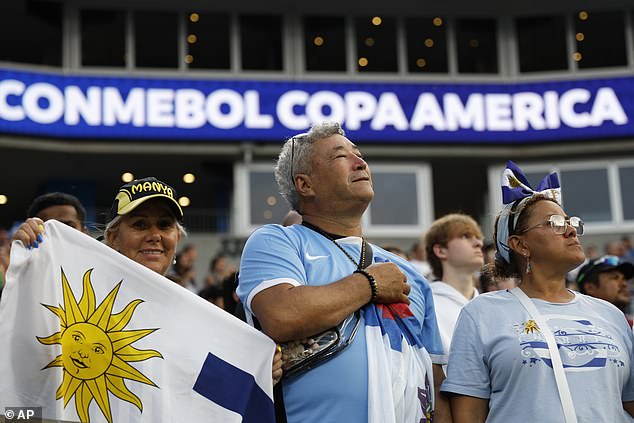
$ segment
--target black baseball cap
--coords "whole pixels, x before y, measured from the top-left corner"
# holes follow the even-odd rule
[[[148,177],[132,181],[120,187],[111,208],[111,219],[113,219],[118,215],[124,215],[130,212],[146,201],[155,198],[165,198],[178,220],[181,221],[183,217],[183,212],[177,200],[177,196],[175,190],[169,185],[161,181],[154,177]]]
[[[600,273],[613,270],[617,270],[624,274],[625,279],[631,279],[634,275],[634,264],[623,260],[616,256],[611,255],[607,255],[598,258],[584,265],[580,270],[577,276],[576,283],[581,285]]]

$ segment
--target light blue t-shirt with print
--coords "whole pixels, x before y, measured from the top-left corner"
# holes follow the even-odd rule
[[[330,239],[302,225],[284,227],[277,225],[266,225],[253,233],[246,243],[241,260],[237,293],[245,307],[248,320],[251,313],[251,301],[256,294],[269,287],[284,283],[317,286],[329,284],[350,275],[357,267]],[[368,423],[368,367],[364,323],[363,319],[352,344],[333,358],[311,370],[293,379],[284,381],[283,393],[288,422],[327,422]],[[411,301],[410,308],[420,324],[423,343],[434,363],[443,365],[446,361],[436,322],[431,291],[427,282],[407,261],[372,244],[374,263],[391,261],[398,265],[406,275],[411,287],[409,297]],[[348,237],[336,240],[355,260],[359,261],[361,250],[361,237]]]
[[[464,307],[458,319],[450,349],[447,378],[442,385],[442,391],[471,396],[490,400],[487,422],[519,422],[562,423],[564,419],[547,345],[538,327],[515,297],[509,291],[499,291],[480,295]],[[632,362],[634,347],[634,337],[622,312],[608,302],[575,292],[575,298],[569,303],[551,303],[537,299],[532,300],[547,321],[558,345],[579,423],[609,422],[613,423],[634,421],[623,409],[622,402],[634,400],[634,378],[632,374]]]

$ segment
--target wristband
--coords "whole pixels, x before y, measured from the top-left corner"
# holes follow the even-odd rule
[[[370,302],[374,302],[376,300],[377,294],[377,283],[375,279],[371,274],[366,271],[362,269],[358,269],[353,272],[354,273],[360,274],[366,277],[369,283],[372,293]]]

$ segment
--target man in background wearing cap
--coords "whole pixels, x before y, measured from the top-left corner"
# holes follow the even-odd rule
[[[612,255],[607,255],[598,258],[583,266],[580,270],[577,277],[577,282],[580,292],[594,297],[602,299],[611,303],[624,312],[631,328],[633,321],[632,316],[626,313],[630,300],[628,285],[628,280],[634,277],[634,265],[631,263]]]

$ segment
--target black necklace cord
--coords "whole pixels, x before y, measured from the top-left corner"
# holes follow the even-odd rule
[[[368,281],[372,292],[371,301],[372,303],[376,300],[378,288],[376,279],[368,272],[364,269],[372,262],[372,250],[364,237],[361,237],[362,241],[360,260],[358,262],[335,240],[342,237],[332,234],[331,234],[312,224],[304,221],[302,225],[320,234],[334,243],[357,268],[353,273],[360,274],[364,276]],[[369,250],[370,259],[368,261],[366,255],[366,250]]]

